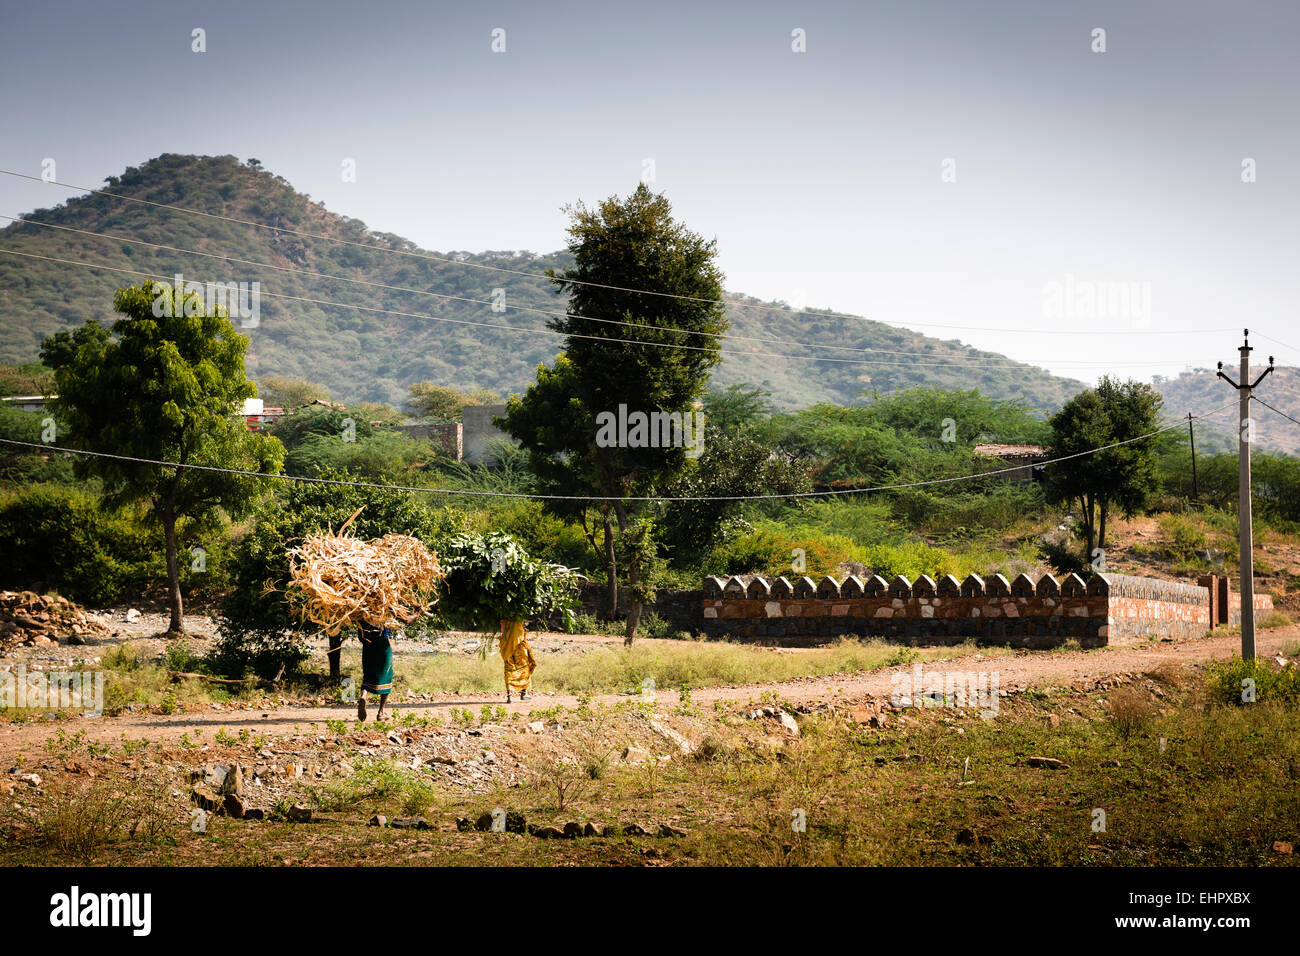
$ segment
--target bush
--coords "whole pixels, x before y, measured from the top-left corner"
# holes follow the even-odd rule
[[[79,489],[56,485],[35,485],[17,491],[0,502],[0,538],[6,545],[0,549],[0,578],[9,586],[34,586],[57,591],[81,603],[100,606],[114,603],[165,578],[165,562],[160,533],[147,528],[139,512],[104,510],[97,496]]]
[[[1247,661],[1237,658],[1211,664],[1208,673],[1208,685],[1213,698],[1223,703],[1240,705],[1252,703],[1244,698],[1245,692],[1244,683],[1249,680],[1254,682],[1254,702],[1278,702],[1288,706],[1300,705],[1300,670],[1293,662],[1281,667],[1272,662],[1257,658]]]

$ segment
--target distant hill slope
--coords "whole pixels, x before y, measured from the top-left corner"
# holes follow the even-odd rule
[[[1152,384],[1164,396],[1165,411],[1212,409],[1236,400],[1238,394],[1211,369],[1198,369],[1170,379],[1157,377]],[[1297,455],[1300,451],[1300,426],[1256,403],[1254,416],[1256,424],[1255,447],[1262,450]],[[1264,379],[1257,392],[1258,398],[1294,418],[1300,419],[1300,368],[1276,366],[1274,372]],[[1214,416],[1215,424],[1205,429],[1218,435],[1207,435],[1204,445],[1207,451],[1237,451],[1236,405]],[[1252,377],[1258,376],[1266,366],[1252,367]],[[1236,380],[1239,371],[1235,366],[1228,373]],[[1259,348],[1254,354],[1268,353],[1266,348]]]
[[[513,310],[495,313],[486,305],[381,289],[172,252],[19,223],[0,230],[0,248],[195,279],[261,282],[261,323],[250,335],[249,374],[255,379],[275,374],[297,376],[325,384],[338,398],[402,403],[409,383],[423,378],[458,387],[482,386],[504,394],[523,390],[534,380],[536,364],[551,361],[563,343],[558,336],[454,324],[274,298],[273,293],[519,328],[544,329],[547,317]],[[749,382],[767,387],[783,410],[823,401],[856,404],[866,389],[884,393],[919,385],[977,389],[993,398],[1022,400],[1037,411],[1054,410],[1084,385],[1020,363],[993,368],[935,367],[931,363],[1005,362],[1005,357],[867,320],[761,309],[758,299],[728,307],[733,334],[885,350],[881,353],[823,352],[823,357],[894,361],[896,352],[917,353],[896,366],[728,355],[715,376],[715,385]],[[485,300],[504,288],[506,305],[563,310],[563,302],[547,279],[475,269],[473,263],[533,273],[565,265],[566,254],[535,255],[521,252],[435,253],[461,261],[451,264],[284,234],[98,195],[85,195],[54,208],[35,210],[27,219],[337,276]],[[293,189],[285,179],[231,158],[165,154],[108,181],[111,192],[291,229],[412,252],[423,252],[399,236],[369,231],[362,222],[333,214]],[[33,361],[43,337],[93,318],[110,319],[112,291],[143,278],[0,254],[0,362]],[[794,347],[740,340],[723,344],[734,350],[791,353]]]

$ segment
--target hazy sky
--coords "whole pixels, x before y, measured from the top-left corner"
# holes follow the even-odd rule
[[[1300,6],[1294,3],[1108,2],[581,3],[291,2],[2,2],[0,9],[0,167],[36,174],[49,156],[63,181],[91,185],[165,151],[253,157],[329,208],[436,250],[557,249],[565,243],[563,204],[630,192],[653,162],[654,182],[692,229],[717,238],[729,290],[853,313],[986,347],[1090,382],[1115,362],[1114,370],[1142,378],[1235,359],[1243,325],[1300,347],[1295,308],[1300,299]],[[0,176],[0,212],[14,215],[67,198],[66,191]],[[1260,338],[1256,344],[1294,365],[1300,353]],[[194,28],[206,31],[206,53],[191,51]],[[341,181],[346,158],[356,160],[356,182]],[[1093,52],[1095,28],[1105,29],[1105,52]],[[1043,334],[1066,329],[1097,329],[1096,335]],[[504,30],[505,52],[491,50],[497,28]],[[1249,157],[1257,182],[1241,181]]]

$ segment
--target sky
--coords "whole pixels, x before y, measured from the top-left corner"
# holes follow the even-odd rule
[[[160,2],[4,3],[0,17],[0,168],[38,175],[51,157],[61,181],[91,186],[163,152],[251,156],[330,209],[433,250],[557,250],[565,243],[565,204],[627,194],[643,179],[666,194],[687,226],[716,240],[728,291],[858,315],[983,347],[1090,383],[1106,371],[1144,379],[1236,360],[1243,327],[1283,364],[1300,364],[1300,215],[1300,6],[1294,3],[1116,2],[561,2]],[[67,190],[0,175],[0,213],[15,215],[64,200]]]

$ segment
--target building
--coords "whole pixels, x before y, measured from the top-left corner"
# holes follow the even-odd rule
[[[259,398],[244,399],[242,414],[250,431],[260,431],[272,425],[285,415],[284,408],[275,406],[265,406],[263,400]]]
[[[8,396],[0,398],[7,406],[16,408],[25,412],[42,412],[46,411],[50,402],[58,397],[57,395],[36,395],[34,396]]]
[[[1048,458],[1048,450],[1037,445],[987,444],[977,444],[972,451],[977,461],[993,459],[1002,464],[994,464],[994,470],[1011,467],[1012,471],[1003,472],[1000,477],[1013,482],[1026,482],[1034,480],[1037,466]]]

